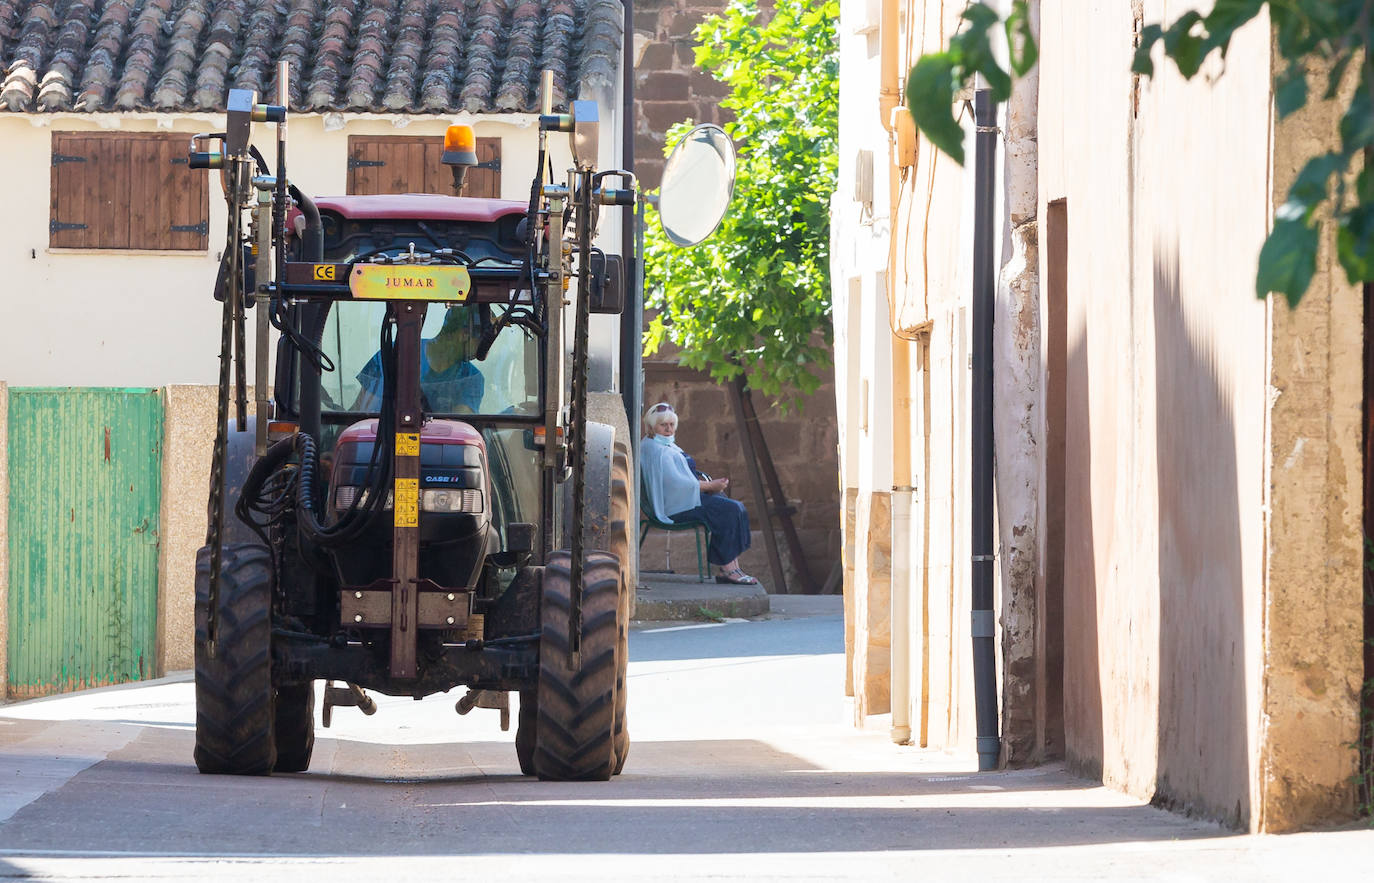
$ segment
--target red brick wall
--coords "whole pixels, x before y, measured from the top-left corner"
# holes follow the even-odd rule
[[[635,91],[637,124],[635,154],[636,172],[647,188],[657,188],[662,170],[665,133],[670,126],[687,118],[699,123],[724,123],[730,116],[718,106],[719,99],[728,94],[728,88],[694,66],[692,30],[706,15],[723,11],[727,0],[636,0],[634,45],[636,61]]]

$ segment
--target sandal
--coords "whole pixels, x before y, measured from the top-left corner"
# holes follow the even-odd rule
[[[740,568],[736,568],[730,571],[722,571],[716,575],[715,580],[718,583],[742,585],[758,585],[758,580],[752,576],[745,574]]]

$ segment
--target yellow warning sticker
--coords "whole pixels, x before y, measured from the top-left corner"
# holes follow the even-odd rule
[[[336,277],[335,264],[313,264],[313,278],[318,281],[334,281]]]
[[[396,433],[395,449],[398,456],[418,456],[420,453],[420,437],[418,433]]]
[[[415,478],[405,479],[399,478],[395,480],[394,495],[394,523],[396,527],[418,527],[419,480]]]

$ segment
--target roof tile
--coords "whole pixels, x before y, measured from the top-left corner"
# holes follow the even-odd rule
[[[267,100],[275,96],[277,63],[285,61],[291,72],[290,102],[295,110],[492,113],[537,111],[539,71],[553,68],[557,105],[564,106],[568,95],[613,85],[623,36],[621,0],[0,0],[0,112],[202,111],[222,109],[228,88],[252,88]]]
[[[77,108],[90,111],[105,110],[112,86],[116,80],[115,69],[128,33],[129,22],[133,12],[133,0],[109,0],[105,5],[96,24],[93,41],[87,51],[84,67],[81,72],[79,92],[73,103]]]

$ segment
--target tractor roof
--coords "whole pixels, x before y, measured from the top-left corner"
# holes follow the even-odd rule
[[[322,211],[332,211],[349,220],[405,220],[409,219],[477,222],[490,223],[510,215],[523,215],[527,210],[527,205],[519,201],[482,198],[458,197],[430,194],[396,194],[392,195],[362,195],[316,198],[316,205]]]

